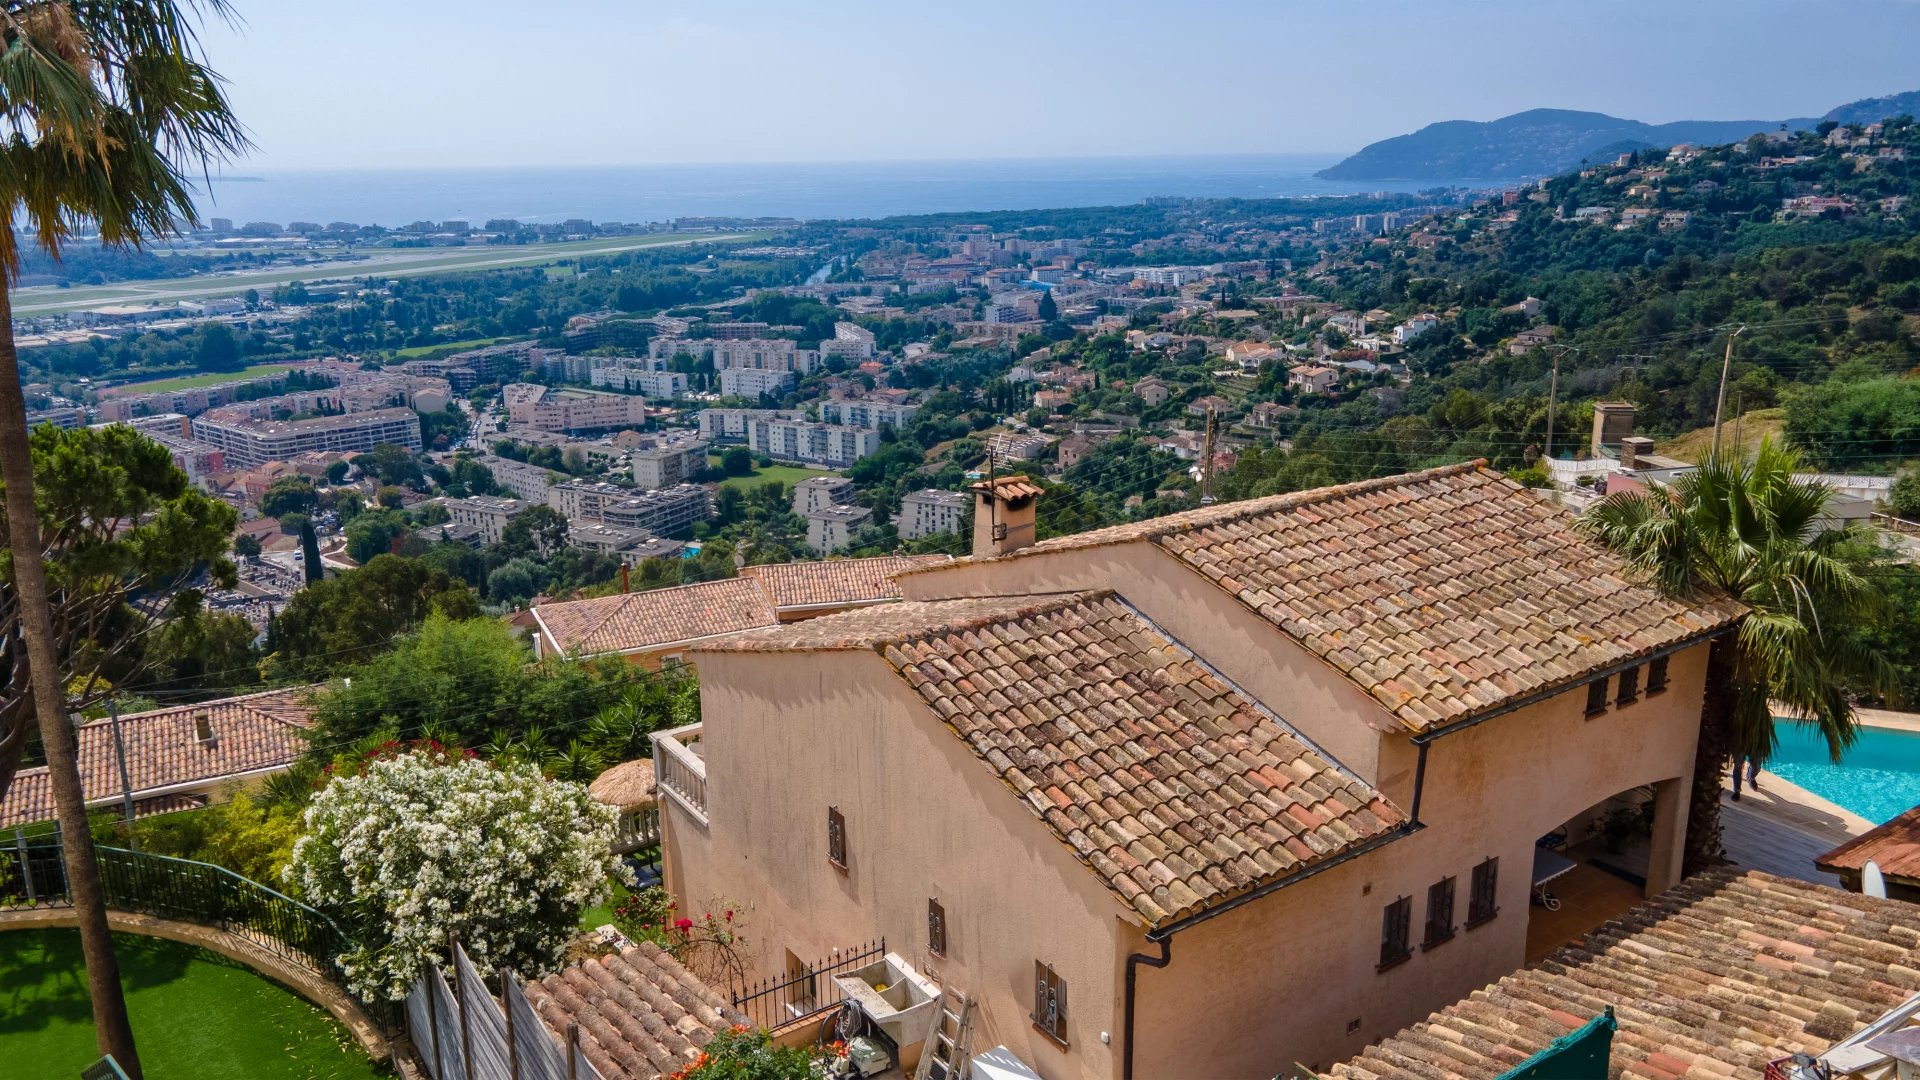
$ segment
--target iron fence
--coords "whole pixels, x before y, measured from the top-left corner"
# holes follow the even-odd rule
[[[774,1029],[819,1015],[839,1006],[841,1002],[831,982],[833,977],[849,973],[885,956],[886,946],[883,938],[865,945],[837,951],[821,961],[745,986],[731,994],[732,1004],[757,1027]]]

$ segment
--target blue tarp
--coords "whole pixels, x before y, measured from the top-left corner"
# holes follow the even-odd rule
[[[1501,1075],[1500,1080],[1606,1080],[1609,1073],[1611,1041],[1618,1025],[1610,1005],[1606,1011],[1577,1030],[1559,1039],[1515,1068]]]

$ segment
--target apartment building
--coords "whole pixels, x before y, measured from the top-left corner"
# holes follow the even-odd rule
[[[879,430],[813,422],[756,420],[748,427],[748,445],[752,450],[778,460],[839,467],[849,465],[870,454],[877,452],[882,444]]]
[[[678,399],[684,397],[689,389],[687,375],[678,372],[654,370],[634,363],[596,367],[591,372],[588,381],[595,387],[621,391],[659,399]]]
[[[652,491],[629,490],[624,498],[601,502],[598,507],[599,519],[609,524],[646,530],[657,535],[679,535],[691,530],[694,525],[707,519],[710,513],[710,498],[708,490],[700,485],[684,484]]]
[[[809,514],[832,506],[850,503],[855,493],[855,483],[850,479],[838,476],[822,476],[808,478],[795,483],[792,503],[794,514],[804,517]]]
[[[295,421],[195,418],[193,425],[194,439],[222,450],[227,465],[242,468],[291,458],[307,451],[348,454],[368,451],[379,444],[391,444],[416,452],[422,448],[419,417],[411,408],[389,408],[348,415],[318,417]]]
[[[644,426],[648,418],[644,399],[636,396],[570,388],[553,388],[532,384],[514,383],[502,388],[511,424],[545,431],[572,434]]]
[[[628,566],[636,566],[646,558],[675,556],[685,547],[680,543],[658,537],[648,530],[598,522],[569,522],[569,545],[577,549],[618,558]]]
[[[700,435],[711,441],[733,440],[742,441],[747,439],[750,426],[756,421],[797,421],[805,419],[805,414],[797,410],[751,409],[702,409],[696,414]]]
[[[872,521],[873,513],[870,508],[847,505],[833,505],[815,509],[804,515],[808,523],[808,543],[814,550],[824,554],[832,554],[850,547],[854,533]]]
[[[640,442],[628,454],[635,487],[647,490],[663,489],[687,483],[706,468],[709,442],[692,432],[683,431],[667,434],[642,436]]]
[[[547,503],[549,488],[559,475],[541,467],[492,455],[481,455],[476,460],[487,468],[495,483],[518,499],[531,503]]]
[[[821,402],[819,408],[821,421],[828,423],[870,428],[897,427],[906,425],[919,410],[918,405],[871,398],[828,400]]]
[[[509,520],[533,504],[516,498],[483,495],[464,498],[451,498],[444,500],[452,524],[474,528],[484,544],[500,543]]]
[[[904,539],[916,539],[931,535],[960,532],[964,527],[973,500],[965,493],[930,488],[916,491],[903,497],[897,525],[899,535]]]
[[[790,371],[800,375],[810,374],[819,368],[822,356],[818,350],[800,348],[796,341],[760,338],[739,340],[711,339],[657,338],[649,345],[649,357],[668,358],[683,355],[711,362],[715,370],[750,369]]]
[[[780,396],[795,387],[794,372],[782,370],[743,368],[729,368],[718,372],[719,386],[723,395],[753,399],[765,395]]]

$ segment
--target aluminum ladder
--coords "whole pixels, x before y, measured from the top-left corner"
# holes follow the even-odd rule
[[[952,993],[943,988],[935,1008],[933,1021],[914,1075],[914,1080],[966,1080],[970,1070],[968,1048],[976,1003],[962,994]]]

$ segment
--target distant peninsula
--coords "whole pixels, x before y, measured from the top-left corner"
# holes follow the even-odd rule
[[[1539,108],[1488,121],[1449,121],[1432,124],[1412,133],[1376,142],[1317,174],[1321,178],[1343,180],[1508,180],[1554,175],[1580,166],[1583,161],[1598,160],[1641,149],[1670,147],[1682,143],[1713,145],[1737,141],[1765,131],[1810,129],[1826,118],[1842,123],[1866,123],[1900,115],[1920,115],[1920,90],[1845,104],[1818,118],[1801,117],[1779,120],[1681,121],[1655,125],[1594,112]]]

